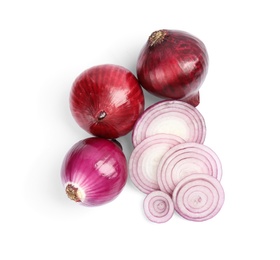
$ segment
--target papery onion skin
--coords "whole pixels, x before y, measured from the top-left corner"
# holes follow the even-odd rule
[[[137,62],[137,76],[143,88],[155,95],[162,98],[169,98],[182,100],[196,107],[200,103],[199,90],[206,77],[208,70],[208,66],[209,60],[207,51],[203,42],[195,36],[183,31],[162,29],[152,33],[140,53]]]
[[[131,131],[135,122],[144,109],[144,96],[143,91],[137,79],[132,72],[121,66],[112,64],[105,64],[94,66],[81,73],[75,80],[72,87],[70,95],[70,109],[73,116],[79,126],[92,135],[109,139],[117,138],[125,135]]]
[[[112,141],[103,138],[91,137],[80,141],[73,145],[66,155],[63,162],[61,170],[61,177],[66,193],[70,199],[85,206],[99,206],[114,200],[122,191],[126,183],[128,174],[126,158],[120,147]]]
[[[157,190],[148,194],[145,198],[143,204],[144,212],[147,218],[151,221],[157,223],[164,223],[171,219],[174,213],[174,204],[172,198],[167,194],[161,191]]]

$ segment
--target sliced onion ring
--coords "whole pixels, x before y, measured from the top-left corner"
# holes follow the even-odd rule
[[[158,190],[159,191],[154,191],[150,193],[145,197],[143,205],[144,211],[145,214],[150,221],[158,223],[163,223],[168,221],[173,215],[175,210],[174,209],[174,205],[173,201],[169,195],[163,192]]]
[[[182,143],[174,146],[170,149],[162,156],[158,166],[157,173],[157,178],[158,184],[161,190],[171,195],[175,187],[183,178],[191,174],[198,173],[203,173],[214,177],[220,181],[222,176],[222,166],[218,156],[214,151],[207,146],[203,144],[195,143]]]
[[[159,133],[165,133],[177,135],[184,139],[187,142],[192,142],[203,143],[205,139],[206,134],[206,130],[205,121],[203,117],[199,111],[194,107],[185,102],[177,100],[165,100],[156,103],[146,109],[137,121],[133,129],[132,136],[132,142],[135,147],[143,140],[152,135]]]
[[[202,173],[198,173],[189,175],[179,182],[173,192],[172,197],[174,204],[175,209],[183,218],[194,221],[204,221],[209,219],[215,216],[219,212],[223,205],[225,196],[223,188],[220,182],[216,178]]]
[[[184,140],[178,136],[169,134],[157,134],[147,138],[134,148],[131,154],[128,165],[130,177],[134,185],[140,190],[145,193],[149,193],[155,190],[159,190],[159,186],[157,180],[157,168],[160,160],[163,155],[172,147],[179,144],[184,142]]]

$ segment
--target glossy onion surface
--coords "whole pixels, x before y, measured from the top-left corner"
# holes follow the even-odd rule
[[[201,40],[186,32],[175,30],[167,30],[163,29],[152,33],[147,42],[142,49],[138,58],[137,65],[137,76],[143,88],[155,95],[163,98],[180,99],[194,106],[198,105],[200,101],[199,96],[199,89],[206,77],[208,69],[208,54],[205,45]]]
[[[125,156],[118,144],[106,139],[95,137],[91,137],[78,142],[69,150],[64,159],[61,171],[62,182],[65,188],[66,193],[70,199],[83,205],[88,206],[97,206],[111,201],[119,195],[126,183],[127,179],[127,165]]]
[[[117,65],[106,64],[92,67],[80,74],[76,79],[73,84],[70,96],[70,108],[74,118],[80,126],[89,133],[96,136],[110,139],[119,137],[124,135],[131,131],[135,122],[144,109],[144,97],[142,89],[136,77],[129,70]]]

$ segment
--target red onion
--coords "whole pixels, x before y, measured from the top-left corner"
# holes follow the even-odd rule
[[[158,223],[162,223],[166,222],[173,216],[174,212],[174,204],[170,196],[167,194],[161,191],[153,191],[146,196],[144,200],[144,212],[148,219],[153,222]]]
[[[78,142],[69,150],[64,159],[61,171],[61,177],[66,193],[71,200],[86,206],[97,206],[111,201],[119,195],[126,183],[127,177],[127,167],[125,155],[117,144],[109,140],[96,137],[91,137]]]
[[[132,134],[132,142],[135,147],[143,140],[150,136],[155,134],[162,133],[173,134],[181,137],[187,142],[192,142],[203,143],[205,139],[206,133],[206,128],[204,119],[200,112],[194,107],[182,101],[176,100],[165,100],[156,103],[147,108],[138,119],[135,124]]]
[[[215,178],[209,175],[201,173],[193,174],[186,177],[179,182],[173,192],[172,196],[174,204],[176,210],[180,215],[186,219],[194,221],[204,221],[209,219],[215,216],[219,212],[223,205],[224,201],[224,191],[222,186],[220,182]]]
[[[204,44],[201,40],[190,34],[183,31],[163,29],[152,33],[140,53],[137,63],[137,76],[143,88],[155,95],[160,97],[167,98],[184,100],[194,106],[198,105],[200,101],[199,96],[199,89],[205,79],[208,69],[208,54]]]
[[[166,152],[173,146],[184,142],[184,140],[177,136],[169,134],[157,134],[144,139],[140,144],[135,147],[131,154],[129,161],[129,169],[130,177],[135,186],[140,190],[145,193],[149,193],[154,190],[158,190],[159,186],[157,180],[157,169],[160,159],[163,155]]]
[[[111,139],[125,135],[131,131],[135,122],[144,109],[144,97],[142,89],[136,77],[129,71],[121,66],[106,64],[92,67],[86,70],[77,77],[73,84],[70,99],[70,107],[73,117],[82,128],[91,134],[101,137]]]
[[[207,146],[203,144],[193,143],[182,143],[174,146],[167,151],[161,158],[158,165],[157,172],[157,178],[158,184],[161,190],[167,193],[171,194],[178,183],[185,177],[191,174],[198,173],[203,173],[212,176],[218,180],[221,180],[222,174],[222,168],[221,163],[216,153],[211,149]]]

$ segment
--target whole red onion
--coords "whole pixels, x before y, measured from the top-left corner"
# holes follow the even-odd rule
[[[131,131],[135,122],[144,109],[144,98],[143,91],[137,79],[132,72],[121,66],[109,64],[105,64],[103,65],[95,66],[86,70],[77,77],[73,84],[70,96],[70,107],[73,117],[82,128],[91,134],[100,137],[111,139],[119,137],[124,135]]]
[[[62,183],[63,183],[67,196],[72,200],[86,206],[98,206],[111,201],[119,195],[126,183],[127,179],[127,164],[125,156],[118,143],[105,139],[96,137],[92,137],[80,141],[73,145],[66,155],[63,162],[61,172]]]
[[[204,44],[201,40],[190,34],[183,31],[163,29],[152,33],[147,42],[142,49],[138,58],[137,65],[137,76],[140,83],[146,90],[155,95],[162,98],[169,98],[182,100],[194,106],[198,105],[200,101],[199,96],[199,89],[205,79],[208,69],[208,54]]]

